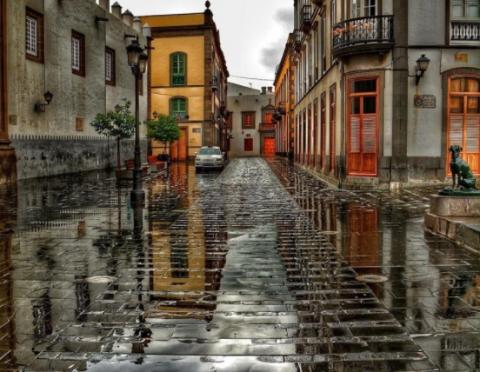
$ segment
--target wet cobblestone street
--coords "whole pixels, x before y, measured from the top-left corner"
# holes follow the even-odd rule
[[[0,300],[0,370],[183,371],[309,371],[480,371],[480,259],[477,255],[438,238],[423,235],[423,214],[433,189],[405,190],[396,194],[384,191],[356,192],[331,189],[317,179],[279,159],[236,159],[221,173],[196,174],[192,165],[173,164],[170,176],[154,178],[147,182],[147,208],[133,210],[129,204],[129,186],[117,188],[113,176],[105,173],[21,182],[16,190],[1,190],[0,239],[2,246]]]

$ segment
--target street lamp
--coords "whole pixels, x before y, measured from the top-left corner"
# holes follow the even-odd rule
[[[132,70],[132,72],[135,78],[135,148],[134,159],[133,182],[133,188],[131,195],[132,204],[136,206],[143,205],[145,201],[145,193],[143,189],[142,179],[141,160],[140,138],[139,129],[139,98],[141,77],[146,71],[148,56],[144,48],[141,47],[137,38],[132,40],[131,44],[127,46],[127,51],[128,63]]]
[[[421,79],[428,68],[430,63],[430,59],[424,54],[422,54],[422,55],[416,62],[416,85],[418,85],[420,80]]]

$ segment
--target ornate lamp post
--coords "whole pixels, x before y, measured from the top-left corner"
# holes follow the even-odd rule
[[[132,70],[132,72],[135,78],[135,147],[134,160],[133,183],[133,189],[131,193],[131,200],[134,205],[143,205],[145,201],[145,193],[143,189],[141,162],[140,135],[139,130],[139,97],[141,77],[146,71],[148,56],[144,48],[141,47],[137,39],[133,39],[130,45],[127,46],[128,63]]]

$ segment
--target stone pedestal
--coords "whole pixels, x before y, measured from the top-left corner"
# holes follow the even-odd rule
[[[4,145],[0,144],[0,184],[11,183],[16,183],[16,158],[14,149],[8,145]]]
[[[430,233],[444,237],[453,241],[461,245],[475,250],[480,253],[480,197],[456,196],[443,196],[435,195],[431,197],[431,204],[430,209],[425,216],[425,229]]]

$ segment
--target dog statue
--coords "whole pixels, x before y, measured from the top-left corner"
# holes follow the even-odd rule
[[[476,180],[468,164],[461,157],[460,159],[460,154],[463,150],[461,146],[457,145],[452,145],[449,149],[452,155],[450,166],[453,182],[453,189],[460,189],[464,191],[471,191],[476,190]]]

